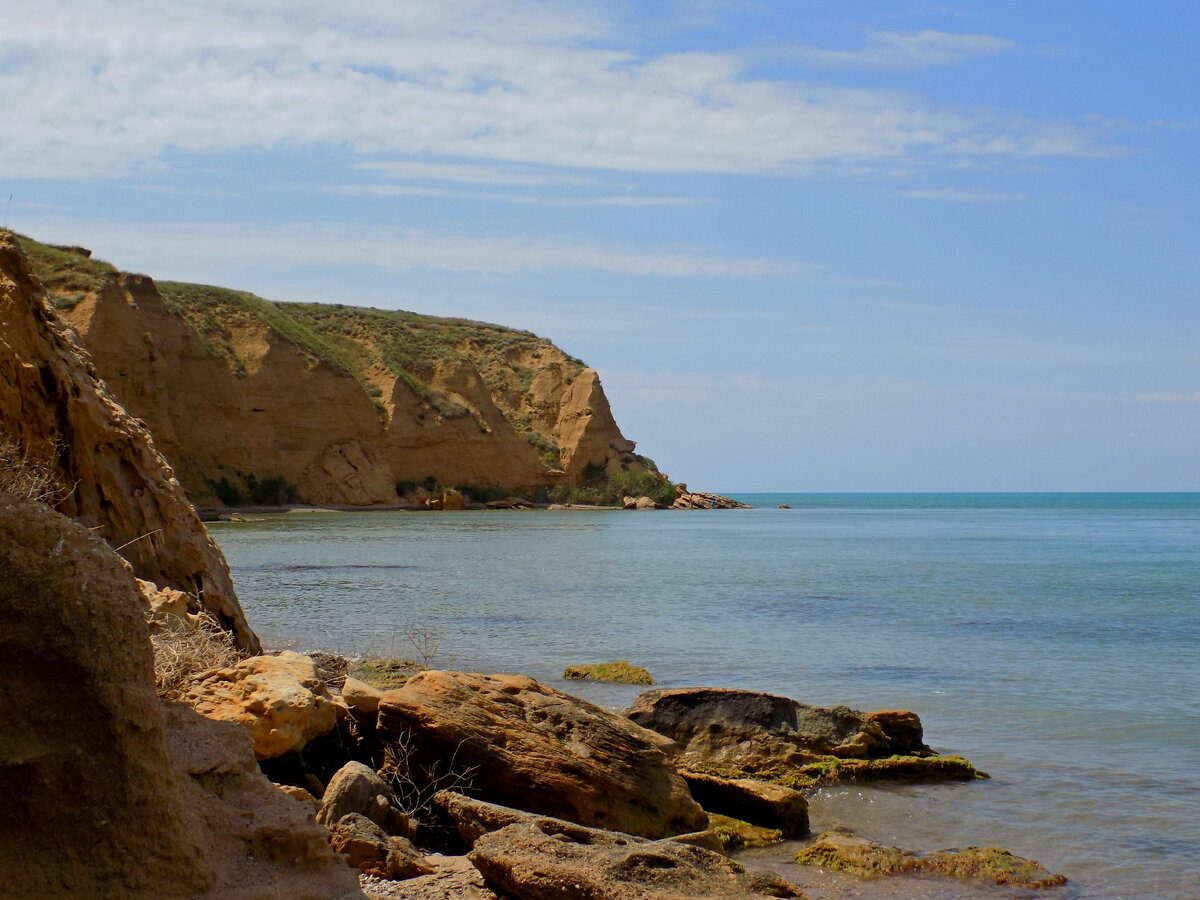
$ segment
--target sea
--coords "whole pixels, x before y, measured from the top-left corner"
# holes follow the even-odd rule
[[[814,831],[839,826],[884,843],[924,850],[983,845],[1006,847],[1070,878],[1067,886],[1040,893],[1048,898],[1195,900],[1200,888],[1200,494],[734,494],[753,509],[689,511],[292,512],[212,525],[252,624],[270,646],[413,658],[438,668],[522,673],[615,710],[626,707],[642,688],[562,680],[566,665],[622,659],[648,668],[661,687],[716,686],[771,692],[812,704],[917,711],[931,747],[965,755],[992,778],[968,784],[830,787],[809,798]],[[908,876],[862,881],[793,864],[794,842],[746,852],[747,865],[769,867],[801,884],[813,898],[1012,898],[1032,895],[1010,887]]]

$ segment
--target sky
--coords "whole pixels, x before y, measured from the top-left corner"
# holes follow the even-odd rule
[[[42,240],[83,245],[124,270],[245,289],[275,300],[336,302],[479,319],[535,331],[597,368],[623,432],[667,472],[699,489],[726,491],[1200,491],[1200,61],[1200,4],[1186,0],[1002,0],[971,2],[820,0],[438,0],[257,0],[41,0],[6,8],[0,42],[0,194],[7,226]]]

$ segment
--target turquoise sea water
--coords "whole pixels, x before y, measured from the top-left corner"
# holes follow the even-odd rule
[[[291,514],[214,527],[253,625],[270,641],[356,653],[417,654],[409,638],[440,638],[435,666],[524,672],[597,702],[624,707],[635,688],[563,682],[559,676],[567,664],[623,658],[650,668],[662,686],[715,685],[764,690],[815,703],[918,711],[931,746],[965,754],[994,778],[969,785],[832,789],[812,798],[814,828],[843,823],[870,837],[921,849],[994,843],[1035,858],[1072,878],[1061,898],[1200,898],[1200,494],[977,495],[741,495],[753,510],[676,512],[519,512]],[[1015,897],[1013,889],[960,886],[940,881],[859,885],[843,880],[809,885],[814,897]],[[785,865],[789,846],[757,852],[786,874],[811,877]]]

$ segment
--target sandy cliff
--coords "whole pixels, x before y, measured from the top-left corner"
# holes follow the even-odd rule
[[[576,484],[601,472],[654,471],[653,463],[637,455],[616,424],[596,372],[534,334],[482,323],[336,305],[273,303],[238,291],[168,282],[122,273],[78,253],[35,245],[33,263],[116,396],[147,425],[195,502],[214,506],[220,479],[241,486],[247,478],[283,477],[307,502],[362,505],[396,501],[396,484],[435,481],[441,485],[510,488]]]
[[[198,595],[204,606],[231,630],[245,649],[257,649],[258,643],[239,606],[224,558],[204,530],[169,465],[155,447],[145,427],[126,413],[102,382],[87,355],[55,313],[14,237],[0,233],[0,438],[14,442],[24,454],[51,465],[69,491],[56,505],[58,510],[90,528],[117,550],[143,579]]]

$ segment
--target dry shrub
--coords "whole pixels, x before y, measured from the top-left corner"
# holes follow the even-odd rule
[[[168,700],[180,700],[203,673],[213,669],[229,668],[246,657],[237,647],[232,634],[224,629],[210,613],[202,611],[187,622],[174,618],[170,625],[152,629],[151,640],[154,658],[156,690],[159,696]]]
[[[71,494],[51,463],[32,457],[12,438],[0,436],[0,492],[35,502],[43,503],[52,507],[56,506]]]

